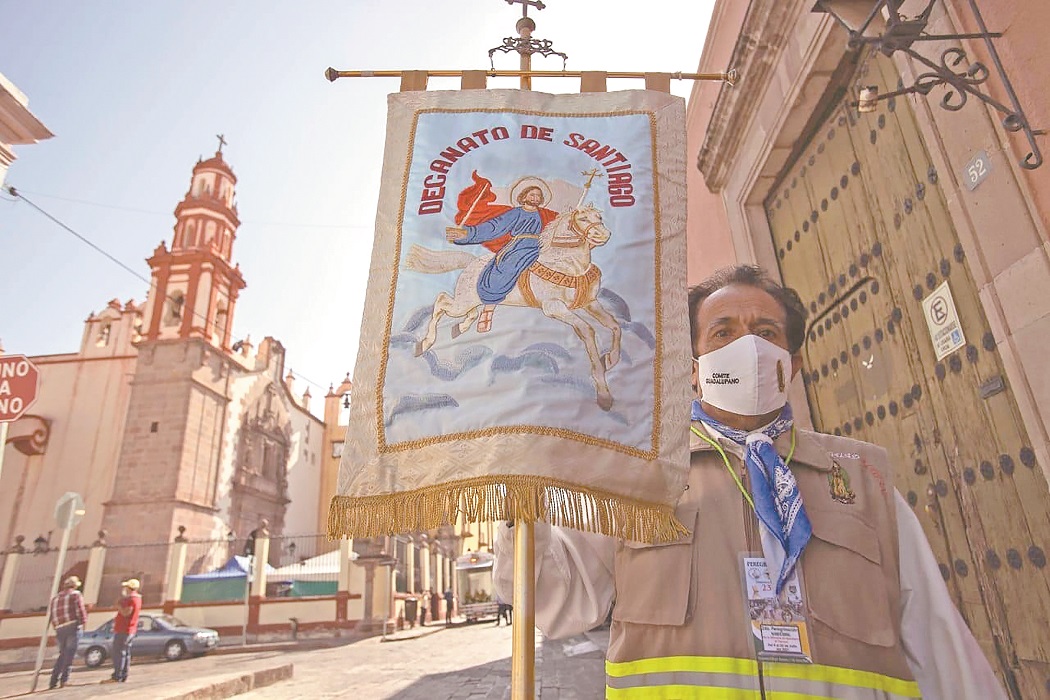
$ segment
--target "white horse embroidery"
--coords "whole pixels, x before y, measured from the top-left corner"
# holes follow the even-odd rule
[[[613,398],[606,380],[606,372],[617,364],[620,358],[621,330],[617,321],[596,298],[600,289],[601,270],[591,262],[591,250],[608,242],[612,235],[602,222],[601,212],[590,204],[561,213],[540,233],[540,254],[537,262],[521,274],[515,287],[501,304],[537,308],[546,316],[571,326],[584,345],[589,359],[599,407],[607,411],[613,406]],[[482,304],[477,292],[478,278],[492,254],[475,255],[460,251],[436,251],[413,245],[407,257],[406,266],[413,271],[436,274],[461,269],[453,295],[441,291],[436,297],[425,337],[417,343],[415,354],[419,356],[432,347],[436,340],[438,323],[443,316],[463,319],[451,329],[453,338],[469,330],[478,317]],[[583,310],[611,332],[611,345],[606,353],[600,351],[595,327],[576,310]]]

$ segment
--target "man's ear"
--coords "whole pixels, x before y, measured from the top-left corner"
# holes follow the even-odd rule
[[[803,361],[801,353],[796,353],[791,356],[791,376],[792,380],[794,379],[803,366]]]
[[[690,361],[692,369],[691,374],[691,383],[695,395],[699,396],[699,373],[698,364],[695,357],[691,357]]]

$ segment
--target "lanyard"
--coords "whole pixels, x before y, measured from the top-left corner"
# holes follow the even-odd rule
[[[693,433],[716,449],[722,458],[725,466],[744,497],[754,512],[755,506],[752,497],[745,488],[741,480],[732,468],[727,455],[722,447],[715,441],[691,424],[690,429]],[[796,446],[796,432],[794,426],[792,426],[791,433],[791,443],[789,452],[785,461],[785,466],[790,465],[791,460]]]

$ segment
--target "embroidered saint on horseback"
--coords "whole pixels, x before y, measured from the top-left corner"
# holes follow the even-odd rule
[[[544,207],[553,199],[549,185],[533,175],[518,179],[510,189],[510,198],[517,206],[498,204],[490,181],[473,172],[473,184],[459,193],[456,226],[446,227],[446,239],[457,246],[480,245],[493,253],[474,256],[461,250],[433,250],[413,244],[406,259],[406,267],[412,271],[437,274],[461,269],[453,294],[438,292],[425,337],[417,343],[415,355],[420,357],[436,343],[438,321],[445,316],[463,319],[452,327],[453,339],[469,331],[476,321],[479,334],[492,329],[492,315],[497,305],[538,308],[546,316],[570,326],[586,349],[600,409],[609,410],[614,402],[606,380],[605,373],[620,361],[622,331],[618,322],[598,300],[601,283],[601,270],[591,262],[591,250],[606,244],[613,235],[603,223],[601,211],[584,201],[597,172],[591,171],[578,203],[560,214]],[[607,352],[599,348],[601,340],[592,319],[612,337]]]
[[[460,210],[456,218],[458,226],[446,228],[446,238],[457,245],[482,245],[497,254],[487,264],[478,279],[477,287],[478,295],[484,306],[477,324],[477,332],[484,333],[491,329],[493,313],[496,305],[502,302],[517,283],[520,275],[539,259],[540,233],[556,217],[556,213],[541,206],[551,200],[550,189],[543,180],[533,177],[522,177],[511,189],[511,200],[517,203],[517,207],[494,204],[495,196],[489,180],[479,177],[476,171],[471,174],[474,184],[461,192],[458,199]]]

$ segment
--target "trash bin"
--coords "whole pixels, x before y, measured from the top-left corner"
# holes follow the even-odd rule
[[[411,597],[404,599],[404,614],[406,622],[408,622],[411,627],[415,625],[417,618],[417,605],[418,603],[417,598]]]

